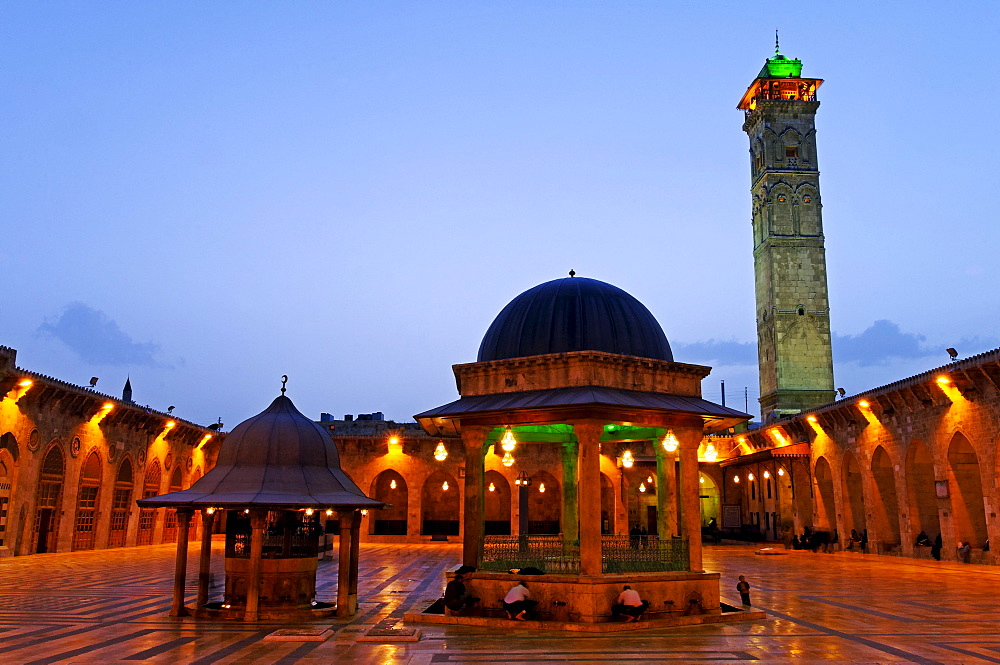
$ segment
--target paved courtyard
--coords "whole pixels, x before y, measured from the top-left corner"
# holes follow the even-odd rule
[[[744,624],[715,625],[602,635],[423,625],[424,639],[417,643],[378,644],[356,641],[369,627],[400,627],[403,612],[416,602],[440,596],[444,570],[459,561],[458,545],[364,545],[361,550],[360,613],[350,622],[331,621],[337,633],[323,643],[262,642],[262,638],[277,626],[168,619],[174,547],[160,546],[0,559],[0,664],[97,663],[292,664],[561,663],[715,662],[1000,663],[1000,617],[993,612],[994,588],[1000,586],[1000,568],[842,553],[755,556],[751,547],[707,547],[706,567],[723,573],[723,600],[737,605],[736,576],[744,573],[752,584],[753,604],[768,611],[768,619]],[[333,600],[336,587],[336,562],[323,562],[317,587],[320,599]],[[216,578],[221,582],[222,542],[215,542]],[[188,570],[197,569],[193,555]]]

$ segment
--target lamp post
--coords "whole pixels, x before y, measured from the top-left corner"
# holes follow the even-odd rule
[[[529,521],[528,510],[528,490],[532,484],[532,480],[522,469],[515,480],[515,484],[518,488],[519,510],[519,550],[526,551],[528,547],[528,525]]]

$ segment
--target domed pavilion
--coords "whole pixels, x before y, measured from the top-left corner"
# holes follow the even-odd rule
[[[305,618],[332,614],[332,604],[315,602],[318,545],[324,522],[336,518],[339,522],[340,543],[336,615],[349,616],[356,613],[361,509],[382,508],[385,504],[367,497],[341,468],[339,451],[327,432],[296,409],[282,387],[281,394],[262,412],[238,425],[222,442],[216,466],[186,490],[139,500],[142,507],[177,509],[178,532],[172,616],[188,615],[184,600],[189,527],[194,511],[200,511],[204,523],[195,616],[238,618],[253,622],[262,619]],[[225,515],[225,594],[222,602],[208,603],[208,590],[212,529],[217,515]]]
[[[470,585],[489,613],[517,579],[529,580],[533,596],[543,608],[557,606],[569,622],[596,623],[610,619],[612,601],[625,582],[637,587],[652,604],[649,615],[665,619],[681,613],[720,614],[718,574],[703,571],[699,490],[699,449],[705,435],[750,419],[748,415],[701,398],[701,383],[711,368],[675,362],[666,335],[650,311],[626,291],[597,280],[571,275],[545,283],[521,293],[502,310],[484,335],[476,362],[453,366],[460,399],[415,416],[423,428],[433,436],[459,435],[466,451],[463,564],[478,569]],[[562,442],[562,536],[484,536],[484,458],[491,447],[516,469],[519,447]],[[601,465],[631,465],[631,444],[651,440],[656,466],[658,536],[601,535]],[[545,575],[510,575],[514,568],[538,568]]]

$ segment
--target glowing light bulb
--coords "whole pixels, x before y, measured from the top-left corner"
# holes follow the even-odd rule
[[[545,487],[544,483],[540,483],[539,487],[539,491],[540,493],[544,493],[545,491]]]
[[[653,479],[651,475],[649,477],[648,475],[646,481],[648,484],[652,484],[653,483]]]
[[[509,451],[503,455],[501,462],[505,467],[510,467],[514,464],[515,460]]]
[[[807,416],[807,420],[814,423],[817,422],[818,418],[817,420],[816,416],[810,415],[811,416]]]
[[[704,484],[705,483],[705,479],[704,476],[700,476],[699,478],[699,482],[700,484]]]
[[[708,443],[705,450],[704,455],[704,459],[707,461],[713,462],[717,460],[718,454],[714,444]]]
[[[209,507],[206,509],[206,513],[210,515],[214,514],[215,510],[215,508],[213,507]]]
[[[736,476],[733,476],[733,482],[738,484],[739,482],[740,484],[740,478],[738,475],[734,475]]]
[[[679,443],[677,438],[672,429],[668,429],[662,440],[663,449],[667,452],[673,452],[677,450]]]
[[[362,509],[361,511],[361,515],[363,516],[367,516],[369,511],[366,509]]]
[[[448,491],[449,489],[449,485],[448,481],[444,481],[442,484],[442,490],[444,491]]]
[[[639,490],[639,492],[646,492],[646,488],[647,490],[645,483],[640,483]]]
[[[315,512],[313,508],[308,508],[304,511],[306,516],[312,516],[314,513]]]
[[[439,441],[435,449],[434,454],[434,458],[438,461],[444,461],[448,455],[448,451],[444,445],[443,441]]]
[[[778,471],[778,475],[780,476],[784,476],[785,474],[785,473],[784,469],[779,467]]]
[[[859,406],[866,409],[870,407],[870,403],[864,400],[860,400],[858,403]]]
[[[488,491],[491,492],[495,492],[495,484],[492,482],[491,482],[488,487]]]
[[[172,420],[166,423],[165,426],[166,429],[171,429],[175,427],[176,426],[176,422]],[[107,406],[106,404],[105,408],[109,408],[108,404]]]
[[[623,467],[627,468],[631,468],[634,464],[634,458],[632,453],[630,450],[626,450],[622,456],[622,463]]]
[[[501,448],[506,452],[512,452],[515,448],[517,442],[510,426],[507,426],[504,434],[501,440]]]
[[[755,479],[755,477],[753,473],[749,473],[747,477],[749,481],[753,482]]]
[[[26,388],[31,386],[33,385],[33,381],[29,379],[26,379],[19,382],[18,386]]]
[[[396,489],[397,485],[397,484],[394,478],[390,481],[389,488],[392,489]]]
[[[331,509],[327,509],[325,512],[326,516],[332,516],[334,513],[335,512]],[[362,511],[363,513],[365,512],[363,511]]]
[[[110,403],[106,403],[102,406],[102,410],[109,411],[113,409],[114,408],[114,404],[109,402]]]
[[[765,470],[763,473],[763,477],[766,479],[770,478],[770,474],[768,470]]]
[[[943,384],[947,384],[951,382],[949,378],[942,376],[936,379],[938,383]]]

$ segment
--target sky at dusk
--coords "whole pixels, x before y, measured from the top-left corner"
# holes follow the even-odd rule
[[[947,363],[944,347],[955,346],[963,357],[1000,346],[997,250],[1000,149],[997,2],[802,2],[771,5],[742,2],[575,2],[3,3],[0,7],[0,229],[0,344],[17,348],[19,366],[82,385],[98,375],[100,391],[117,394],[130,375],[136,401],[205,425],[221,417],[227,429],[267,406],[289,374],[289,395],[307,416],[381,411],[398,421],[457,398],[451,364],[474,361],[482,336],[497,313],[518,293],[569,272],[609,282],[635,295],[659,319],[678,361],[712,365],[704,396],[717,401],[725,379],[729,405],[741,408],[746,385],[752,413],[758,396],[748,145],[737,103],[773,49],[775,27],[785,56],[803,59],[803,76],[823,78],[817,124],[837,384],[851,394]]]

